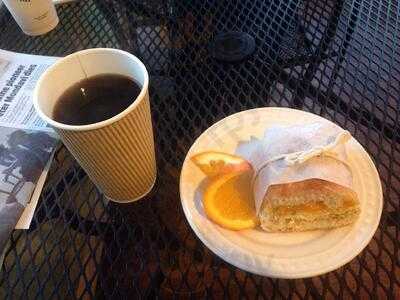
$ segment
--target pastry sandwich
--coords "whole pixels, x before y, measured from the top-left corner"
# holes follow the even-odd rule
[[[353,177],[346,153],[345,145],[351,137],[349,133],[336,126],[328,124],[312,123],[314,124],[269,128],[265,134],[261,147],[253,155],[251,161],[256,171],[253,181],[253,187],[256,210],[262,229],[271,232],[281,232],[302,231],[333,228],[347,225],[356,221],[360,212],[360,204],[356,193],[353,189]]]

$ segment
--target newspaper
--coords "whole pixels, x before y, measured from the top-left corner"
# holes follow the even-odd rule
[[[39,56],[23,54],[0,50],[0,253],[2,253],[13,229],[28,229],[30,224],[51,163],[53,153],[58,141],[57,135],[35,112],[32,100],[33,90],[38,79],[45,70],[59,58],[53,57]]]

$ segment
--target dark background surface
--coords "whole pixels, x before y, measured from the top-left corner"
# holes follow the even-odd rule
[[[123,206],[106,202],[64,148],[58,151],[29,231],[13,231],[0,276],[0,297],[9,299],[28,298],[58,299],[87,298],[110,299],[160,296],[164,298],[242,297],[288,298],[400,298],[399,227],[400,155],[398,122],[400,111],[399,5],[394,1],[355,0],[229,1],[95,1],[89,0],[60,5],[57,9],[61,22],[54,31],[39,37],[28,37],[22,33],[4,7],[0,9],[0,48],[26,53],[61,56],[86,48],[100,47],[120,48],[134,53],[147,65],[151,78],[150,91],[158,161],[158,182],[150,196],[139,202]],[[273,279],[249,274],[229,265],[211,253],[196,237],[184,217],[179,198],[178,185],[180,170],[185,154],[198,136],[213,123],[235,112],[262,106],[293,107],[318,114],[349,130],[372,156],[381,176],[384,193],[384,210],[379,228],[369,246],[346,266],[322,276],[299,280]],[[217,34],[231,30],[247,32],[256,40],[255,52],[244,61],[230,64],[214,61],[209,52],[209,43]]]

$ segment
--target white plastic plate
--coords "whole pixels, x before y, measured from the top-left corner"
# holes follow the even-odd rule
[[[207,247],[224,260],[239,268],[249,272],[265,276],[283,278],[301,278],[319,275],[337,269],[357,256],[367,245],[373,236],[378,226],[382,210],[382,189],[378,173],[371,159],[365,150],[354,138],[345,145],[354,177],[354,187],[359,197],[361,204],[361,213],[357,222],[353,225],[331,230],[294,233],[268,233],[258,228],[250,230],[233,231],[222,228],[208,219],[203,211],[202,200],[205,178],[202,172],[191,162],[190,157],[197,153],[208,150],[215,150],[230,153],[236,153],[246,157],[245,144],[250,142],[252,137],[261,138],[269,126],[278,124],[285,125],[304,124],[318,122],[331,122],[314,114],[287,108],[259,108],[234,114],[218,122],[205,131],[195,142],[189,151],[183,165],[180,181],[180,192],[183,209],[189,223],[196,234]]]

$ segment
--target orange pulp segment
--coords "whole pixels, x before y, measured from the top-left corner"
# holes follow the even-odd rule
[[[204,194],[203,202],[205,213],[212,221],[225,228],[233,230],[239,230],[253,228],[258,225],[258,219],[256,215],[253,194],[251,188],[252,170],[240,174],[234,173],[226,174],[213,179],[206,188]]]

